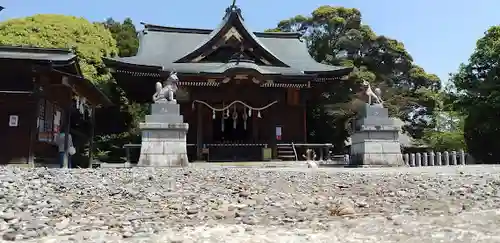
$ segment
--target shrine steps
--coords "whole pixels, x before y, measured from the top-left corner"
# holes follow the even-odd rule
[[[297,160],[293,146],[290,144],[278,144],[277,147],[277,158],[283,161],[295,161]]]

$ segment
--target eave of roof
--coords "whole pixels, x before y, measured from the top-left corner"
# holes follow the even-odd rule
[[[99,105],[106,107],[106,106],[110,106],[113,104],[111,100],[95,85],[89,80],[80,75],[77,75],[69,73],[56,69],[52,69],[53,71],[73,78],[77,80],[80,80],[82,85],[86,88],[90,90],[92,92],[96,94],[99,100]]]
[[[82,85],[93,92],[99,97],[100,105],[107,106],[111,105],[112,103],[108,97],[90,81],[81,76],[81,71],[77,61],[77,57],[70,49],[52,48],[29,47],[19,46],[0,46],[0,60],[9,60],[32,61],[49,65],[53,71],[81,80]],[[77,74],[75,74],[64,72],[54,68],[69,65],[74,65]]]
[[[76,55],[72,53],[70,49],[52,48],[26,47],[24,46],[0,46],[0,59],[17,60],[36,61],[40,62],[63,63],[70,63],[76,59]]]
[[[135,64],[138,60],[133,57],[125,58],[125,62],[121,59],[105,58],[104,61],[107,66],[114,68],[117,70],[127,71],[141,73],[146,73],[159,74],[163,72],[169,72],[174,70],[181,75],[195,75],[216,74],[222,74],[230,69],[253,69],[264,75],[279,75],[287,77],[296,77],[305,76],[309,77],[314,76],[341,76],[348,75],[353,69],[348,67],[330,70],[326,70],[314,72],[308,71],[303,71],[298,69],[287,67],[265,66],[261,66],[254,64],[250,66],[248,64],[242,63],[236,65],[229,63],[174,63],[165,68],[158,66],[146,66],[139,64]]]

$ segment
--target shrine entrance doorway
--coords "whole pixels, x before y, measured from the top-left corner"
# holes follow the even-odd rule
[[[212,124],[213,126],[212,130],[213,132],[213,141],[216,143],[231,143],[235,144],[250,143],[254,141],[253,134],[253,119],[249,115],[249,110],[244,107],[238,107],[234,106],[234,107],[215,117]]]

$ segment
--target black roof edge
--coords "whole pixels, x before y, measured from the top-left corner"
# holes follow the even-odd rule
[[[138,64],[134,64],[128,63],[113,59],[114,58],[103,57],[102,59],[106,66],[113,68],[117,66],[132,68],[138,68],[142,69],[146,71],[162,71],[163,69],[163,67],[161,66],[147,65]]]
[[[213,29],[188,28],[178,27],[164,26],[149,24],[141,22],[144,26],[144,30],[151,31],[181,33],[204,34],[208,34],[212,33]],[[303,36],[303,34],[299,32],[253,32],[257,37],[264,38],[299,38]]]
[[[339,69],[326,71],[304,71],[305,74],[315,74],[319,76],[338,75],[346,75],[352,72],[354,68],[352,67],[344,67]]]
[[[35,63],[39,65],[46,65],[50,66],[52,65],[61,66],[65,66],[72,65],[78,57],[74,56],[66,60],[55,60],[45,59],[39,58],[41,59],[33,58],[18,58],[14,57],[6,58],[0,57],[0,60],[21,61],[24,62],[31,62]]]
[[[66,75],[83,81],[83,84],[89,88],[94,90],[98,92],[101,97],[101,105],[106,106],[104,107],[113,105],[112,101],[111,101],[107,95],[103,93],[101,89],[100,89],[89,80],[79,75],[77,75],[73,74],[58,70],[53,68],[52,70],[58,73]]]
[[[63,48],[46,48],[40,47],[20,46],[14,46],[0,45],[0,51],[21,52],[32,52],[39,53],[56,54],[60,54],[75,55],[72,51],[71,49]]]

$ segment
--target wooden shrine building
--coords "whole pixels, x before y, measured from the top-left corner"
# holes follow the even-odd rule
[[[83,154],[90,149],[85,147],[92,140],[93,132],[93,114],[96,107],[111,104],[110,100],[96,87],[89,81],[82,77],[77,58],[70,50],[24,47],[0,46],[0,149],[0,164],[29,164],[34,167],[35,163],[49,165],[58,165],[58,147],[55,142],[55,136],[60,132],[71,132],[73,139],[73,143],[78,153],[72,158],[73,162],[82,165],[88,162],[89,158],[78,158],[78,154]],[[63,127],[63,123],[68,125]]]
[[[152,103],[155,82],[165,80],[172,69],[176,71],[180,80],[177,96],[185,122],[189,124],[187,143],[196,149],[196,156],[190,155],[190,159],[201,159],[208,154],[209,160],[219,161],[240,160],[263,160],[262,148],[271,148],[276,156],[276,144],[281,143],[306,143],[307,131],[305,105],[310,96],[310,90],[346,77],[353,69],[327,65],[316,62],[309,54],[306,43],[302,41],[300,33],[275,33],[253,32],[248,29],[238,7],[232,6],[227,8],[221,24],[215,30],[168,27],[146,24],[143,31],[139,34],[140,44],[137,55],[132,57],[105,59],[105,63],[112,71],[119,85],[123,88],[130,99],[140,102]]]

